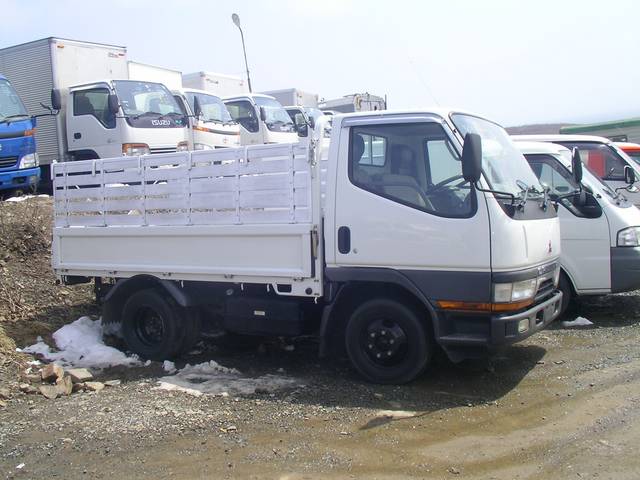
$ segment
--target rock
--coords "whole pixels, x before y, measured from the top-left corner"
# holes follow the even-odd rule
[[[113,387],[118,386],[121,384],[121,380],[117,379],[113,380],[109,380],[104,382],[104,385],[108,387]]]
[[[43,385],[39,387],[40,394],[41,393],[45,398],[50,399],[56,399],[60,394],[60,392],[57,386],[51,385]]]
[[[64,369],[60,366],[54,363],[50,363],[43,368],[41,372],[41,377],[43,381],[48,382],[55,382],[58,378],[62,378],[64,375]]]
[[[61,395],[67,396],[72,394],[73,388],[73,384],[72,380],[70,376],[66,376],[59,378],[56,382],[56,387]]]
[[[448,470],[448,472],[453,474],[458,475],[460,474],[460,470],[458,468],[451,466]]]
[[[106,386],[101,382],[91,381],[89,382],[85,382],[84,384],[86,389],[90,391],[98,392],[102,390]]]
[[[7,403],[4,401],[0,400],[0,408],[2,408],[6,407]]]
[[[87,388],[86,387],[84,383],[74,383],[72,386],[72,392],[76,392],[83,391]]]
[[[10,397],[11,396],[9,390],[5,388],[0,388],[0,400],[8,400]]]
[[[71,377],[72,383],[81,383],[93,380],[93,376],[89,370],[85,368],[75,368],[67,370],[67,374]]]
[[[19,385],[19,389],[23,392],[27,394],[32,394],[37,393],[37,389],[31,385],[27,383],[23,383]]]
[[[40,374],[25,374],[23,378],[25,382],[34,383],[41,383],[42,378]]]
[[[256,393],[254,394],[268,394],[269,392],[266,388],[262,387],[256,387],[254,392]]]

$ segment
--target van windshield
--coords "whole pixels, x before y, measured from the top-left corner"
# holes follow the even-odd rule
[[[13,119],[17,119],[20,117],[28,117],[28,113],[24,105],[10,83],[5,79],[0,79],[0,122],[7,122]]]
[[[233,120],[226,107],[220,98],[213,95],[191,92],[185,92],[186,97],[192,110],[195,111],[195,98],[197,98],[202,112],[202,121],[207,122],[232,123]]]
[[[482,140],[482,171],[491,189],[512,194],[517,197],[529,189],[529,194],[542,193],[543,189],[538,179],[529,166],[523,155],[515,145],[503,128],[492,122],[472,115],[453,113],[450,118],[463,137],[468,133],[474,133],[479,134]]]

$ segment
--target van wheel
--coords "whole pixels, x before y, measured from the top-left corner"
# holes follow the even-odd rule
[[[346,347],[348,355],[355,369],[369,381],[382,384],[399,384],[406,383],[416,378],[426,367],[432,356],[431,332],[413,309],[397,301],[390,299],[378,299],[365,302],[354,311],[348,322],[346,330]]]
[[[567,311],[572,301],[574,296],[570,281],[564,272],[561,272],[558,287],[563,295],[561,305],[560,312],[557,318],[559,319],[563,317]]]
[[[122,319],[122,334],[129,349],[143,358],[159,361],[172,358],[179,352],[183,343],[184,333],[181,329],[181,313],[180,309],[153,289],[146,289],[133,294],[124,305]]]

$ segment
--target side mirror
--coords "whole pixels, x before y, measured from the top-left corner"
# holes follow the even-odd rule
[[[636,180],[635,176],[635,172],[633,168],[628,165],[624,167],[624,175],[625,183],[630,186],[634,184]]]
[[[308,125],[302,113],[296,113],[294,117],[294,120],[295,124],[298,134],[300,137],[304,137],[308,136]]]
[[[200,102],[198,98],[199,97],[194,96],[194,114],[196,118],[199,118],[202,114],[202,110]]]
[[[574,178],[578,184],[582,184],[581,183],[583,176],[583,168],[581,159],[580,154],[578,148],[574,148],[572,154],[572,169]]]
[[[260,115],[260,120],[263,122],[265,122],[267,117],[265,108],[261,106],[259,111]]]
[[[309,127],[310,125],[311,129],[315,129],[316,122],[315,121],[314,117],[309,116]]]
[[[475,183],[479,181],[481,175],[482,163],[482,148],[480,135],[473,133],[467,133],[465,136],[462,155],[462,168],[463,178],[470,183]]]
[[[119,100],[116,94],[109,94],[108,99],[108,108],[110,113],[114,115],[118,114],[119,106]]]
[[[61,94],[59,89],[53,89],[52,88],[50,97],[51,103],[51,108],[54,110],[61,110]]]

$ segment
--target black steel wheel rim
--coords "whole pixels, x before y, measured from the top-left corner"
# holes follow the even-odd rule
[[[134,321],[134,327],[136,335],[141,342],[147,346],[154,346],[160,344],[164,336],[164,322],[162,316],[155,310],[149,307],[141,307],[137,312]]]
[[[391,318],[385,317],[380,317],[373,320],[367,324],[361,336],[361,347],[371,361],[378,365],[388,367],[399,364],[406,358],[409,344],[406,333],[400,324]]]

